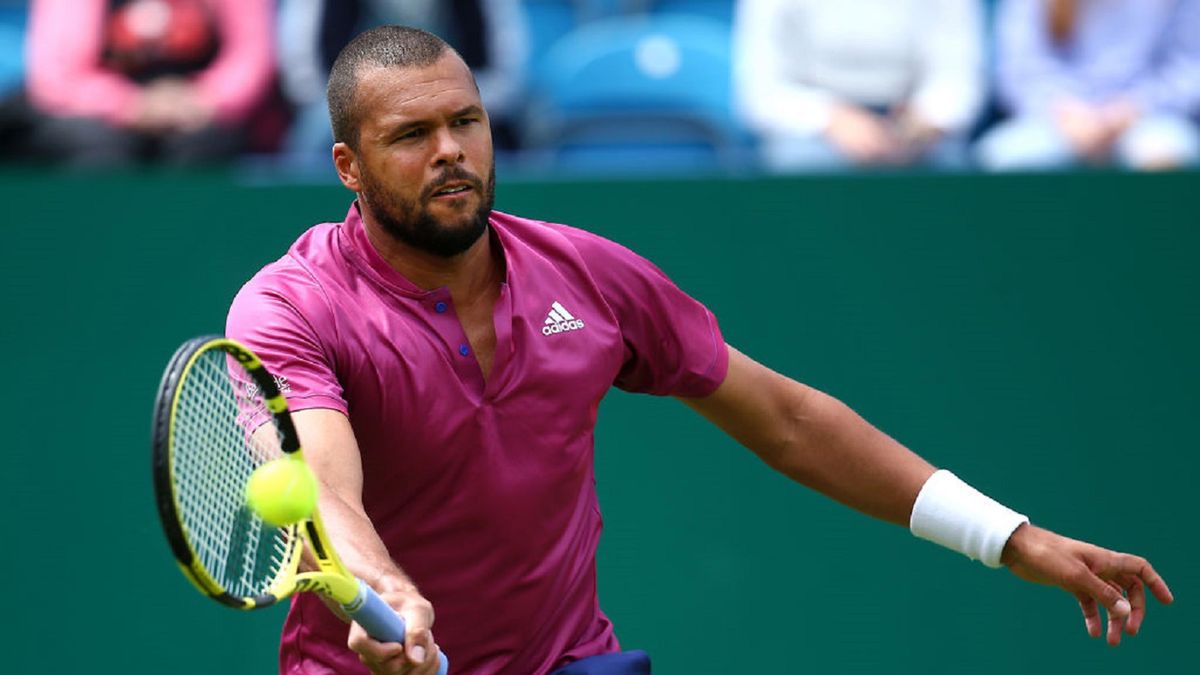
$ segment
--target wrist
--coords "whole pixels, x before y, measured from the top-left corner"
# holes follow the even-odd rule
[[[419,594],[417,587],[406,575],[397,571],[386,570],[381,572],[370,580],[370,584],[378,593],[386,593],[393,592],[411,594]]]
[[[910,517],[910,529],[914,535],[954,550],[993,568],[1001,566],[1004,550],[1015,530],[1028,521],[1027,517],[1004,506],[976,490],[949,471],[939,470],[930,476],[919,492]]]
[[[1020,559],[1022,558],[1031,529],[1032,525],[1027,522],[1018,525],[1006,542],[1002,551],[1000,561],[1003,566],[1010,567]]]

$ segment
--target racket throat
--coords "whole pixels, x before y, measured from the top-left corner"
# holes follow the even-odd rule
[[[296,591],[313,591],[330,598],[348,609],[356,602],[361,605],[361,591],[355,578],[346,576],[343,572],[335,571],[333,569],[301,573],[296,579]]]

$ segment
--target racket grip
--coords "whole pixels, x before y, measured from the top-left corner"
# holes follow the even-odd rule
[[[352,601],[343,605],[344,610],[350,618],[359,623],[371,637],[382,642],[394,642],[403,644],[406,630],[405,622],[373,589],[362,580],[358,580],[359,588],[358,596]],[[444,653],[439,652],[440,661],[438,675],[445,675],[448,671],[448,660]]]

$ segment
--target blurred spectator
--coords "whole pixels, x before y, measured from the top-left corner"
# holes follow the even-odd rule
[[[739,0],[735,17],[735,86],[738,108],[748,126],[760,136],[764,161],[772,170],[827,169],[858,165],[890,166],[920,164],[957,168],[967,162],[966,136],[980,108],[983,93],[982,12],[977,0]]]
[[[31,6],[28,46],[28,92],[32,105],[42,116],[35,127],[33,145],[38,157],[78,165],[115,165],[148,159],[177,164],[205,163],[231,157],[241,149],[249,118],[270,90],[272,79],[272,0],[34,0]]]
[[[454,47],[472,69],[490,117],[498,150],[513,149],[517,144],[515,118],[520,106],[528,53],[526,20],[520,0],[281,0],[279,22],[279,57],[284,93],[297,112],[284,149],[291,159],[328,167],[333,142],[324,92],[330,67],[340,50],[360,31],[381,24],[401,24],[420,28],[438,35]]]
[[[1116,162],[1135,169],[1167,168],[1194,163],[1200,158],[1200,140],[1195,117],[1200,111],[1200,0],[1002,0],[997,14],[998,88],[1001,103],[1013,115],[979,140],[977,156],[982,167],[994,170],[1057,168],[1080,162],[1094,164]]]

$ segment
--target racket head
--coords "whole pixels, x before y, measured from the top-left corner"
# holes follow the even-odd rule
[[[297,524],[278,528],[265,522],[245,504],[244,490],[251,473],[265,462],[300,448],[285,401],[274,380],[253,352],[237,342],[216,335],[191,339],[176,351],[163,375],[156,399],[152,436],[152,464],[158,514],[172,552],[185,576],[203,593],[232,608],[251,609],[268,606],[292,593],[303,543]]]

